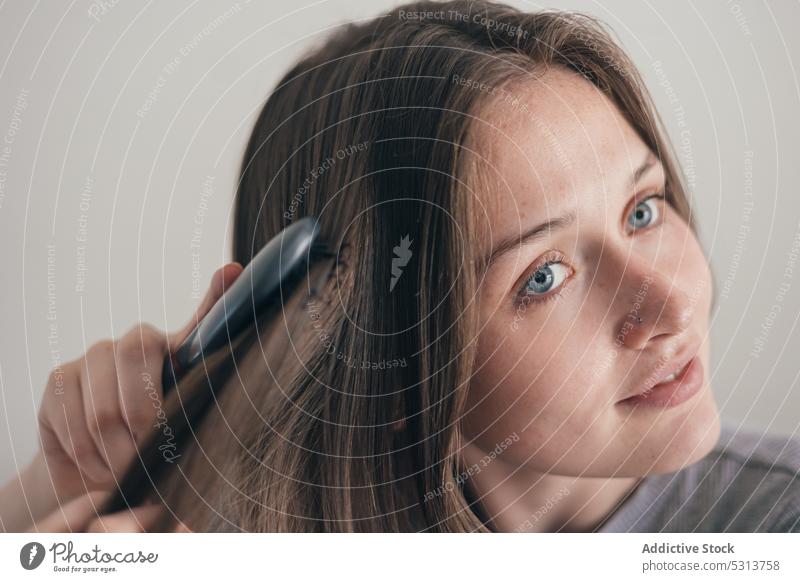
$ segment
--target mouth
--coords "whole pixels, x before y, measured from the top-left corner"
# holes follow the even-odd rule
[[[704,376],[704,369],[699,356],[695,355],[679,369],[663,377],[660,382],[646,388],[639,393],[621,400],[618,404],[626,406],[642,406],[666,408],[676,406],[688,400],[698,393],[703,386]]]

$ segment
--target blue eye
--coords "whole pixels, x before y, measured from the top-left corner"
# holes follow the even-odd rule
[[[542,296],[561,286],[568,277],[571,268],[559,261],[547,261],[538,267],[527,281],[522,291],[522,296],[537,299]]]
[[[659,205],[656,200],[664,197],[661,193],[650,197],[642,201],[633,209],[628,218],[628,225],[634,230],[645,228],[658,220],[661,210]]]

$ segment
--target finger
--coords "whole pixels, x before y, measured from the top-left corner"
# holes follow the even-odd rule
[[[97,517],[102,506],[109,497],[111,493],[95,491],[77,498],[63,505],[44,518],[35,523],[27,532],[71,533],[84,531],[91,520]]]
[[[194,533],[194,531],[190,529],[187,525],[182,522],[179,521],[174,529],[174,533]]]
[[[87,442],[96,458],[97,468],[87,469],[87,463],[86,455],[76,455],[72,448],[67,452],[52,429],[44,425],[40,425],[40,434],[42,438],[42,448],[48,473],[53,481],[58,483],[58,495],[63,503],[95,489],[106,489],[113,480],[111,473],[100,458],[87,432]],[[74,456],[78,456],[79,460],[75,461]]]
[[[40,430],[44,451],[50,458],[57,459],[61,455],[67,457],[83,475],[96,484],[109,483],[111,475],[89,431],[84,410],[78,363],[70,363],[62,367],[59,393],[48,393],[43,402],[40,420]],[[49,382],[47,389],[51,388]]]
[[[242,265],[237,262],[227,264],[220,268],[213,274],[206,294],[190,321],[180,330],[174,334],[170,334],[168,339],[170,348],[170,351],[175,351],[188,336],[197,325],[207,314],[231,284],[236,280],[243,270]]]
[[[129,461],[135,453],[135,443],[128,427],[122,416],[119,392],[118,378],[115,359],[115,342],[103,341],[92,346],[87,352],[80,370],[80,380],[83,397],[83,408],[89,432],[104,462],[116,480],[120,479]]]
[[[121,414],[131,434],[136,447],[141,446],[156,426],[158,411],[163,409],[163,395],[161,377],[166,341],[166,335],[150,325],[143,324],[136,327],[118,341],[116,349],[116,367],[118,379]],[[135,449],[128,452],[134,456],[137,454]],[[126,467],[133,457],[128,457]]]
[[[92,533],[116,533],[120,532],[135,533],[141,533],[146,532],[151,529],[163,510],[162,505],[149,505],[141,506],[107,515],[99,516],[95,518],[88,524],[87,532]]]

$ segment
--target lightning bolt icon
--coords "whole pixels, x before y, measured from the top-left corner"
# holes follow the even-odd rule
[[[390,293],[398,281],[403,272],[401,268],[407,265],[412,255],[410,248],[413,241],[409,239],[409,235],[405,235],[400,241],[400,245],[393,247],[395,258],[392,259],[392,276],[390,282]]]

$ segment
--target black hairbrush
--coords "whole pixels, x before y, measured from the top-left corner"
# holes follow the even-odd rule
[[[162,382],[165,394],[194,366],[212,352],[226,345],[234,345],[233,339],[246,329],[257,324],[258,319],[280,300],[281,293],[290,294],[292,288],[316,259],[336,256],[325,243],[318,240],[319,226],[316,218],[308,216],[296,221],[279,233],[258,252],[177,350],[167,355],[164,365]],[[111,513],[139,505],[152,494],[160,477],[179,457],[186,442],[194,433],[194,426],[201,421],[215,400],[214,390],[224,383],[225,375],[232,373],[233,364],[229,363],[215,372],[200,389],[180,399],[180,407],[170,413],[163,428],[155,432],[126,472],[116,490],[103,509],[103,513]]]
[[[168,354],[164,363],[162,384],[166,393],[185,373],[199,362],[208,354],[228,343],[244,329],[254,324],[260,312],[273,303],[281,289],[292,283],[293,276],[303,271],[302,267],[306,266],[317,257],[334,255],[324,243],[318,242],[319,224],[314,217],[307,216],[291,224],[269,241],[253,258],[193,331],[173,354]]]

